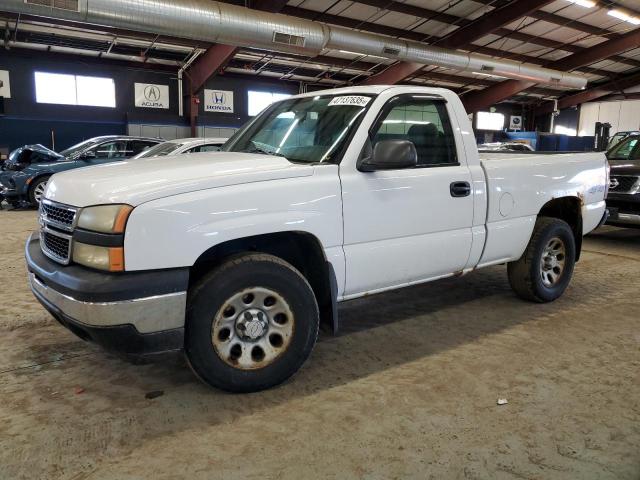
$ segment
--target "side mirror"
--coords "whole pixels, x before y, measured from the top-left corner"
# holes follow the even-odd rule
[[[359,170],[365,172],[370,172],[378,170],[392,170],[397,169],[412,168],[417,165],[417,152],[414,144],[407,140],[384,140],[376,143],[371,153],[360,161],[358,165]]]

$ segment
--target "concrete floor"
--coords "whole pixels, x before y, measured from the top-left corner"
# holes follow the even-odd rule
[[[541,479],[640,479],[640,230],[605,229],[587,238],[574,280],[564,297],[552,304],[538,305],[520,301],[510,292],[504,267],[496,267],[467,276],[351,302],[341,307],[342,334],[334,338],[323,334],[309,362],[289,383],[270,391],[248,395],[229,395],[200,384],[180,359],[136,367],[77,339],[48,316],[27,290],[22,252],[25,237],[37,225],[34,211],[2,211],[0,253],[4,295],[0,311],[0,479],[233,479],[382,478]],[[165,394],[150,400],[144,395],[160,389]],[[496,406],[498,397],[508,398],[508,405]]]

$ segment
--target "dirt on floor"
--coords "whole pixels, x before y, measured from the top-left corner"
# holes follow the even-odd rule
[[[309,362],[292,380],[277,388],[257,394],[231,395],[200,385],[179,356],[148,365],[133,365],[80,340],[55,322],[33,298],[27,287],[22,249],[27,236],[37,225],[34,211],[0,211],[0,269],[3,279],[0,309],[0,479],[264,479],[351,478],[384,479],[640,479],[640,231],[607,228],[585,239],[583,256],[569,290],[553,304],[538,305],[517,300],[509,288],[504,267],[494,267],[465,276],[349,302],[340,306],[341,333],[337,336],[322,335]],[[497,406],[497,398],[507,398],[508,405]]]

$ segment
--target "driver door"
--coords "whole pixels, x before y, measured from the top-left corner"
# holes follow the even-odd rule
[[[354,296],[447,275],[463,269],[467,263],[472,243],[473,197],[470,187],[468,193],[461,192],[453,186],[472,185],[471,173],[464,160],[464,151],[458,152],[445,101],[408,93],[389,99],[368,134],[373,147],[381,140],[407,140],[413,143],[418,154],[417,165],[412,168],[368,172],[358,171],[353,165],[341,166],[340,173],[343,192],[344,246],[347,268],[345,296]]]

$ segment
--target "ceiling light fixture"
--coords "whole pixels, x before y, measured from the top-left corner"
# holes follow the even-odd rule
[[[632,16],[624,11],[617,9],[611,9],[607,13],[611,16],[632,24],[635,25],[640,25],[640,18]]]
[[[596,2],[591,0],[567,0],[574,4],[587,8],[592,8],[596,6]]]
[[[338,50],[338,52],[345,54],[354,55],[372,58],[386,60],[388,60],[388,58],[379,56],[366,54],[362,53],[344,50]]]
[[[508,77],[504,77],[499,75],[473,71],[472,74],[489,77],[502,79],[506,79]]]

